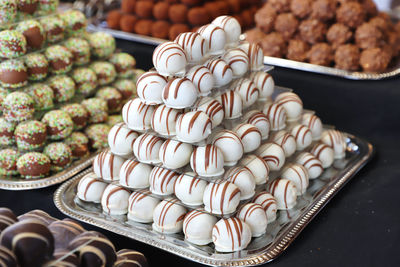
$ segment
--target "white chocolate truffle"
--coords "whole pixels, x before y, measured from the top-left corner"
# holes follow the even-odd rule
[[[162,97],[162,93],[163,89],[167,83],[167,79],[163,76],[154,71],[150,71],[145,73],[140,76],[136,83],[137,90],[137,94],[141,101],[147,105],[154,105],[163,103]]]
[[[280,170],[283,166],[285,162],[285,154],[283,148],[279,145],[273,142],[269,142],[264,144],[256,151],[256,154],[262,158],[268,165],[271,171],[276,171]]]
[[[321,136],[322,130],[322,123],[320,119],[320,118],[313,114],[309,113],[305,113],[302,115],[301,124],[302,124],[306,126],[311,130],[313,138],[313,140],[319,140]]]
[[[198,95],[198,91],[194,85],[189,79],[185,78],[175,78],[170,80],[164,88],[162,94],[162,99],[167,107],[178,109],[186,108],[190,107],[194,104],[197,99]]]
[[[151,171],[153,167],[147,164],[139,162],[131,159],[126,161],[122,166],[119,175],[119,183],[123,186],[133,189],[138,189],[147,188],[149,185],[149,179]]]
[[[186,53],[188,60],[188,62],[193,63],[198,63],[202,61],[205,56],[208,52],[208,48],[206,40],[198,33],[192,32],[186,32],[180,34],[176,37],[175,42],[179,44],[184,50]]]
[[[87,202],[100,203],[102,194],[107,186],[107,183],[105,183],[98,179],[97,175],[95,173],[91,172],[82,177],[78,184],[77,189],[77,197],[82,200]]]
[[[239,47],[241,49],[247,54],[250,61],[250,70],[253,71],[257,71],[261,70],[264,66],[263,60],[264,60],[263,50],[259,44],[253,43],[251,44],[247,42],[243,42]]]
[[[230,214],[236,211],[237,206],[239,205],[240,199],[240,190],[237,186],[230,182],[226,181],[220,181],[211,182],[207,186],[203,196],[203,201],[206,211],[213,214],[224,215]]]
[[[201,176],[208,177],[213,177],[221,175],[224,173],[224,159],[222,151],[216,146],[209,144],[208,145],[196,147],[193,152],[190,159],[190,164],[193,171],[197,174]]]
[[[135,156],[139,161],[144,163],[155,164],[160,163],[159,154],[160,149],[162,144],[164,140],[154,135],[148,134],[141,134],[135,141],[133,147],[133,151]]]
[[[267,139],[269,135],[270,127],[270,123],[268,118],[264,113],[260,112],[257,110],[253,110],[246,113],[243,118],[245,122],[250,124],[258,128],[261,134],[263,140]]]
[[[212,74],[214,78],[214,83],[215,87],[220,87],[224,86],[228,84],[232,81],[233,77],[233,72],[231,68],[224,60],[220,59],[212,59],[208,61],[207,61],[205,65],[210,71]]]
[[[283,130],[282,131],[276,132],[273,136],[272,140],[283,148],[285,153],[285,156],[288,157],[292,156],[295,152],[297,147],[296,139],[289,133]]]
[[[143,223],[149,223],[153,222],[153,212],[156,207],[160,202],[160,200],[151,195],[150,191],[146,189],[141,190],[131,194],[128,201],[129,204],[128,209],[128,216],[127,214],[128,219],[136,222]]]
[[[208,137],[211,133],[211,127],[212,123],[210,119],[207,114],[201,111],[191,111],[179,116],[176,126],[176,135],[177,139],[183,142],[194,143],[202,141]]]
[[[113,154],[108,150],[105,150],[97,155],[94,160],[93,163],[93,168],[96,175],[104,180],[109,181],[115,181],[119,180],[119,176],[120,170],[125,160],[121,157],[117,156]]]
[[[247,224],[250,227],[251,231],[253,237],[258,237],[264,234],[266,231],[268,223],[267,215],[261,205],[254,203],[249,203],[244,205],[239,209],[237,217]]]
[[[200,96],[204,96],[209,95],[214,86],[214,77],[210,70],[204,66],[200,65],[191,68],[188,72],[186,76],[190,81],[194,84],[198,91]]]
[[[153,215],[153,230],[161,233],[168,234],[178,233],[182,231],[183,221],[187,211],[177,199],[170,198],[162,201],[157,206],[154,210]]]
[[[214,226],[217,222],[217,218],[201,210],[194,210],[188,213],[187,213],[184,219],[183,224],[183,231],[185,235],[185,239],[191,243],[198,245],[206,245],[212,242],[212,230]]]
[[[309,183],[309,175],[307,170],[303,165],[296,163],[289,163],[283,170],[281,176],[281,178],[291,180],[295,185],[297,190],[297,194],[299,195],[303,195],[306,191],[308,187]]]
[[[262,137],[261,133],[258,128],[252,125],[253,124],[244,123],[238,125],[234,128],[234,132],[239,136],[243,144],[244,148],[244,152],[246,153],[254,151],[260,146]]]
[[[192,145],[174,140],[168,139],[162,145],[160,149],[159,157],[164,167],[171,169],[178,169],[187,165],[190,161],[190,157],[193,151]]]
[[[237,186],[240,190],[241,191],[241,195],[240,200],[245,200],[249,199],[253,197],[255,193],[255,188],[256,186],[255,179],[252,173],[248,168],[244,167],[235,167],[226,172],[226,173],[224,177],[227,181],[231,182]]]
[[[346,145],[346,141],[344,136],[340,131],[334,130],[325,130],[322,134],[321,138],[321,142],[329,146],[334,150],[335,158],[336,159],[340,159],[345,157]]]
[[[103,211],[111,215],[122,215],[127,214],[128,210],[128,205],[129,197],[131,193],[126,189],[118,185],[110,184],[105,188],[105,189],[101,199],[101,203]]]
[[[277,214],[277,203],[275,199],[270,193],[266,192],[260,192],[253,198],[253,202],[261,205],[266,214],[268,223],[270,223],[276,220]]]
[[[198,111],[202,111],[206,113],[209,117],[212,123],[212,128],[214,128],[221,124],[225,116],[224,110],[220,102],[214,99],[208,97],[204,97],[199,100],[196,104],[196,106],[195,110]]]
[[[285,92],[280,94],[276,97],[275,102],[279,104],[285,109],[287,116],[288,121],[294,121],[299,120],[303,110],[303,104],[300,98],[297,94],[290,92]]]
[[[170,108],[165,105],[159,105],[154,111],[151,120],[151,126],[153,130],[159,134],[166,136],[168,136],[175,135],[176,131],[175,132],[176,126],[176,122],[180,114],[181,115],[182,114],[181,110]]]
[[[297,190],[295,184],[291,181],[286,179],[278,178],[277,177],[269,186],[269,192],[273,195],[276,200],[277,204],[277,209],[280,210],[288,210],[294,208],[297,203]]]
[[[263,71],[259,71],[251,74],[251,78],[256,85],[260,92],[259,98],[260,100],[264,100],[268,98],[273,94],[275,86],[274,80],[270,74]]]
[[[227,51],[223,56],[223,58],[225,61],[231,68],[233,72],[233,76],[236,77],[242,77],[248,71],[249,67],[249,59],[246,53],[242,50],[238,48],[234,48]]]
[[[155,194],[157,195],[164,196],[170,195],[174,193],[174,185],[175,181],[178,176],[179,175],[175,172],[161,167],[154,167],[151,172],[150,175],[149,181],[150,187],[150,191]]]
[[[154,111],[154,107],[149,105],[144,104],[138,97],[127,102],[124,106],[122,110],[122,114],[123,120],[128,127],[133,130],[138,131],[144,131],[149,129],[151,124],[151,119]]]
[[[312,135],[310,129],[306,126],[299,124],[300,125],[296,125],[291,131],[291,135],[295,138],[296,142],[296,150],[301,151],[311,145],[312,141]]]
[[[234,86],[234,91],[238,93],[241,97],[243,101],[243,108],[247,108],[253,105],[258,100],[259,94],[259,90],[251,80],[244,78],[242,78],[237,81]]]
[[[240,37],[241,33],[241,26],[237,20],[233,17],[231,16],[227,16],[223,15],[225,16],[220,16],[216,18],[211,23],[223,29],[227,34],[226,33],[227,40],[227,44],[233,45],[239,42]]]
[[[135,140],[138,136],[137,133],[127,127],[127,125],[122,122],[117,124],[112,127],[108,134],[108,142],[110,150],[113,154],[126,158],[130,158],[133,154],[133,144]]]
[[[244,153],[244,147],[242,142],[239,136],[235,132],[228,130],[221,130],[214,136],[212,144],[220,149],[223,154],[224,158],[224,166],[231,166],[236,165],[237,161],[241,159]]]
[[[278,103],[275,103],[271,104],[267,104],[264,108],[262,113],[266,114],[270,122],[271,128],[271,130],[276,131],[283,130],[286,126],[286,119],[287,117],[285,109],[279,104]]]
[[[255,155],[246,155],[245,157],[241,159],[240,164],[250,170],[254,177],[255,181],[257,185],[265,184],[268,181],[270,169],[267,163],[261,158]]]
[[[221,252],[231,252],[240,251],[246,248],[250,242],[252,235],[250,227],[246,223],[235,217],[227,219],[222,219],[216,223],[213,228],[212,235],[215,246],[216,251]]]
[[[310,152],[311,153],[318,159],[321,161],[323,169],[328,168],[333,164],[334,158],[334,152],[332,148],[325,144],[319,143],[314,145]]]
[[[153,64],[156,69],[158,73],[164,76],[173,76],[179,74],[184,73],[187,63],[187,56],[185,52],[182,47],[178,44],[173,42],[166,42],[161,44],[154,50],[152,58]]]
[[[318,159],[312,154],[307,152],[303,152],[297,156],[295,162],[300,164],[304,166],[308,171],[309,175],[309,179],[313,179],[317,178],[322,174],[323,170],[322,162]]]
[[[227,119],[235,119],[241,116],[242,115],[243,105],[243,101],[239,94],[231,90],[224,93],[218,97],[218,100],[221,104],[223,108],[226,120]]]
[[[216,55],[221,54],[224,50],[226,43],[227,35],[225,31],[221,28],[213,24],[207,24],[198,29],[198,33],[206,40],[208,51],[210,55]]]
[[[203,204],[203,197],[205,189],[208,184],[206,181],[198,178],[194,172],[188,172],[190,173],[181,174],[176,180],[174,186],[174,192],[177,198],[183,203],[190,206],[197,206]]]

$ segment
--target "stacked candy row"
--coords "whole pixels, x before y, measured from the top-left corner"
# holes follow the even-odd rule
[[[45,212],[40,210],[33,210],[17,217],[12,211],[7,208],[0,208],[0,265],[9,267],[48,266],[68,266],[72,267],[87,266],[113,266],[117,267],[130,266],[135,262],[137,266],[148,267],[147,260],[143,254],[133,250],[123,249],[117,252],[113,243],[101,233],[92,231],[87,231],[76,221],[69,219],[57,220]]]

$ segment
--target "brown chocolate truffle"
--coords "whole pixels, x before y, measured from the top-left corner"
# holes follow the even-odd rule
[[[212,20],[219,16],[223,15],[222,11],[220,7],[217,3],[213,2],[207,2],[206,4],[205,2],[204,8],[206,8],[210,17],[211,21]]]
[[[69,242],[73,240],[76,236],[84,232],[85,230],[79,223],[71,219],[67,219],[56,221],[50,224],[48,227],[51,232],[55,238],[55,249],[66,249],[68,246]]]
[[[311,17],[314,18],[318,19],[322,21],[327,21],[332,19],[335,17],[336,9],[336,1],[334,0],[317,0],[313,2],[312,6],[312,10]]]
[[[341,6],[337,9],[336,14],[336,18],[339,23],[343,23],[351,28],[355,28],[362,24],[364,22],[366,15],[365,11],[361,4],[356,2],[345,2],[341,4]]]
[[[369,23],[365,23],[360,26],[357,29],[355,33],[355,40],[357,45],[362,49],[366,49],[370,48],[379,47],[382,45],[382,41],[383,35],[380,29],[379,30],[376,26]]]
[[[18,6],[18,10],[24,13],[30,14],[32,15],[37,9],[37,5],[38,7],[39,1],[37,0],[22,0],[17,2]]]
[[[50,171],[51,163],[49,158],[44,154],[37,152],[29,152],[18,158],[17,163],[17,168],[20,174],[26,178],[38,178],[46,176]],[[42,266],[39,264],[37,265],[25,265],[28,266]]]
[[[153,23],[151,30],[151,35],[154,37],[163,39],[167,39],[168,37],[170,27],[170,23],[168,21],[164,21],[160,20],[162,21],[157,21]]]
[[[272,32],[264,37],[261,43],[264,53],[265,56],[279,57],[283,57],[283,56],[286,52],[286,43],[283,37],[280,33],[274,32]]]
[[[249,9],[246,9],[248,10],[244,10],[241,14],[242,20],[242,27],[244,28],[248,28],[254,25],[254,16],[253,12]]]
[[[274,27],[277,32],[280,32],[285,40],[289,40],[293,35],[296,31],[299,23],[298,21],[292,13],[283,13],[278,15],[275,21]]]
[[[125,31],[126,32],[134,32],[135,26],[137,21],[137,17],[136,16],[127,14],[122,16],[120,22],[120,26],[121,30]]]
[[[193,7],[195,8],[191,8],[188,13],[188,20],[191,25],[196,25],[198,26],[207,24],[210,20],[208,13],[206,8],[202,7]]]
[[[310,8],[312,4],[312,0],[292,0],[290,7],[292,13],[297,17],[303,19],[307,17],[310,14],[311,10]]]
[[[134,13],[135,11],[136,0],[122,0],[121,3],[121,11],[124,13]]]
[[[269,0],[268,3],[279,13],[289,12],[290,10],[290,0]]]
[[[46,35],[46,34],[42,26],[38,21],[34,20],[27,20],[20,22],[16,28],[16,30],[23,34],[26,39],[28,47],[32,49],[37,49],[41,48],[45,41]]]
[[[314,44],[323,41],[325,37],[326,28],[325,24],[315,19],[308,19],[310,20],[305,20],[300,23],[299,29],[302,40],[307,42],[311,44]]]
[[[390,61],[390,56],[387,52],[380,48],[371,48],[365,50],[361,53],[360,62],[361,67],[362,67],[365,72],[380,72],[384,71],[387,67]]]
[[[326,66],[330,65],[333,59],[333,52],[331,47],[326,43],[318,43],[314,45],[313,45],[308,53],[308,58],[310,63],[318,65]]]
[[[155,4],[153,8],[153,15],[155,19],[160,20],[166,20],[170,17],[168,17],[169,4],[165,2],[159,2]]]
[[[373,0],[362,0],[362,4],[364,9],[366,12],[368,17],[372,17],[377,15],[378,13],[378,11],[376,5]]]
[[[250,43],[261,43],[263,38],[267,35],[259,29],[257,27],[246,32],[246,40]]]
[[[381,30],[382,32],[386,32],[390,27],[390,25],[388,25],[388,21],[381,17],[378,16],[371,18],[369,21],[370,24],[375,26]]]
[[[306,61],[307,57],[307,54],[309,50],[310,49],[308,44],[305,42],[301,40],[290,40],[288,45],[288,49],[286,57],[291,60],[300,61]]]
[[[227,3],[229,7],[231,13],[239,13],[241,8],[241,4],[240,0],[227,0]]]
[[[334,24],[329,28],[326,36],[327,40],[334,48],[342,44],[344,44],[348,42],[351,38],[353,34],[351,30],[346,26],[343,24],[338,23]]]
[[[225,2],[227,1],[222,0],[214,2],[217,4],[218,8],[223,16],[224,15],[225,15],[229,13],[229,7],[228,3]]]
[[[134,30],[137,34],[148,35],[152,34],[151,33],[151,30],[153,22],[152,20],[138,20],[135,25]]]
[[[358,47],[356,45],[350,44],[343,44],[345,45],[340,45],[335,52],[334,61],[335,59],[335,67],[341,69],[352,71],[355,71],[359,69],[360,52]]]
[[[118,10],[113,10],[109,12],[108,12],[106,21],[109,28],[118,30],[120,27],[120,22],[122,15],[122,13]]]
[[[174,24],[170,27],[169,34],[169,39],[171,40],[175,40],[176,37],[181,33],[185,32],[189,32],[190,30],[189,26],[188,26],[185,24]]]
[[[150,1],[137,1],[135,7],[136,15],[141,18],[152,18],[153,7],[153,3]]]
[[[171,5],[168,11],[170,21],[174,23],[186,23],[187,19],[188,12],[188,8],[185,5],[181,4],[173,4],[175,5]]]
[[[276,11],[269,5],[264,5],[255,15],[255,22],[257,27],[261,29],[264,33],[268,33],[271,32],[274,26],[275,20],[277,16]]]

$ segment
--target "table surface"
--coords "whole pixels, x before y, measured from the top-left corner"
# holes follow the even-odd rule
[[[400,152],[400,78],[396,78],[379,81],[355,81],[281,68],[276,68],[271,73],[277,85],[293,88],[303,101],[305,108],[315,110],[324,123],[334,125],[341,130],[365,138],[375,146],[376,153],[371,162],[360,171],[325,207],[280,257],[266,265],[277,266],[389,266],[400,266],[400,214],[397,206],[400,202]],[[0,190],[0,206],[10,207],[18,215],[33,209],[41,209],[60,219],[66,217],[58,211],[53,202],[53,194],[58,185],[43,189],[17,192]],[[152,266],[168,265],[173,266],[202,266],[150,246],[99,229],[85,224],[86,229],[98,230],[106,234],[116,245],[117,249],[128,248],[139,250],[147,256]],[[151,58],[153,47],[118,40],[118,47],[135,56],[139,68],[148,69],[152,67]]]

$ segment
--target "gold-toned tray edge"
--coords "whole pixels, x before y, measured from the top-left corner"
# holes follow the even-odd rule
[[[292,224],[293,226],[281,233],[273,243],[270,248],[261,254],[252,256],[246,258],[229,261],[224,260],[210,259],[204,256],[198,256],[193,253],[189,253],[182,249],[170,245],[162,240],[156,241],[137,235],[130,231],[127,236],[125,231],[121,230],[114,226],[105,224],[97,221],[89,216],[85,216],[78,214],[64,205],[62,201],[62,195],[69,185],[82,177],[92,170],[90,168],[79,174],[77,176],[61,185],[54,194],[54,203],[59,210],[66,215],[104,229],[136,240],[153,246],[182,257],[203,264],[214,266],[254,266],[266,263],[271,261],[278,257],[295,239],[306,226],[346,183],[371,159],[374,152],[373,145],[363,139],[357,137],[358,140],[364,143],[367,149],[366,153],[354,165],[350,167],[342,177],[329,187],[325,189],[321,195],[308,207],[303,216],[300,217]],[[347,134],[351,138],[357,138],[352,135]]]

